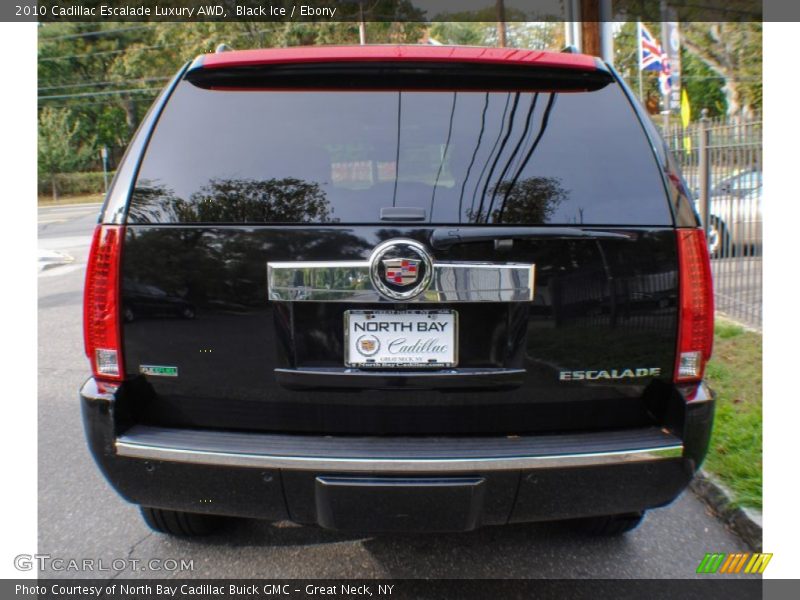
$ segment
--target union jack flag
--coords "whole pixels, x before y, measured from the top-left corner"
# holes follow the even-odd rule
[[[639,56],[640,70],[644,70],[663,71],[663,62],[666,56],[662,51],[661,47],[657,40],[649,31],[644,24],[638,22],[638,37],[640,41]]]

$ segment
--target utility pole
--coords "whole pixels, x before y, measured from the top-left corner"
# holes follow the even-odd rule
[[[580,0],[566,0],[565,38],[566,46],[573,46],[578,52],[582,52],[581,41]]]
[[[360,45],[366,45],[366,29],[363,12],[363,0],[359,0],[359,41]]]
[[[613,36],[612,9],[612,0],[599,0],[600,40],[600,47],[601,51],[600,55],[606,63],[613,65],[614,61]]]
[[[582,22],[581,51],[589,55],[599,56],[609,64],[613,64],[613,35],[612,12],[612,0],[580,0],[580,21]]]
[[[598,0],[580,0],[580,19],[582,23],[581,42],[581,52],[595,56],[601,55],[600,32],[600,9]]]
[[[705,231],[707,237],[709,233],[710,215],[710,189],[711,181],[709,149],[710,143],[710,131],[708,113],[708,108],[703,108],[701,112],[700,129],[699,153],[700,196],[699,200],[702,225]]]
[[[642,35],[641,22],[637,21],[636,26],[636,44],[638,79],[638,88],[640,101],[644,106],[645,102],[643,92],[643,82],[642,59]]]
[[[498,43],[498,47],[506,47],[507,41],[505,17],[504,0],[496,0],[497,27]]]
[[[108,147],[104,145],[101,147],[100,152],[103,169],[104,192],[108,192],[108,164],[109,154]]]

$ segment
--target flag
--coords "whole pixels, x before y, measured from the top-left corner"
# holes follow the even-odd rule
[[[660,45],[656,39],[649,31],[643,23],[639,22],[638,27],[639,51],[639,66],[640,70],[647,70],[662,71],[662,59],[665,57]]]
[[[680,112],[682,124],[684,129],[688,127],[690,123],[691,119],[691,107],[689,101],[688,94],[685,88],[681,90],[681,101]]]
[[[669,59],[666,53],[662,49],[656,38],[652,35],[645,25],[640,22],[638,24],[639,56],[640,70],[645,70],[658,71],[660,90],[663,96],[669,96],[672,90],[671,68]]]
[[[681,120],[684,131],[688,128],[691,120],[691,109],[687,92],[684,87],[681,91],[681,103],[680,112]],[[684,151],[688,154],[692,152],[692,140],[690,135],[684,135],[683,144]]]

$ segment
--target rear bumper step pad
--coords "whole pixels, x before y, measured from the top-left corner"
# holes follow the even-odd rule
[[[136,425],[119,437],[115,443],[117,455],[132,458],[209,465],[278,469],[311,470],[318,472],[429,473],[557,468],[608,465],[679,458],[684,453],[680,438],[655,427],[641,429],[572,434],[500,437],[395,437],[391,438],[365,437],[286,435],[174,429]]]

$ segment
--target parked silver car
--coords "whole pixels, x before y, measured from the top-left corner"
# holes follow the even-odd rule
[[[712,188],[710,196],[709,251],[715,257],[727,257],[737,253],[746,254],[762,243],[763,176],[761,170],[747,170],[722,180]]]

